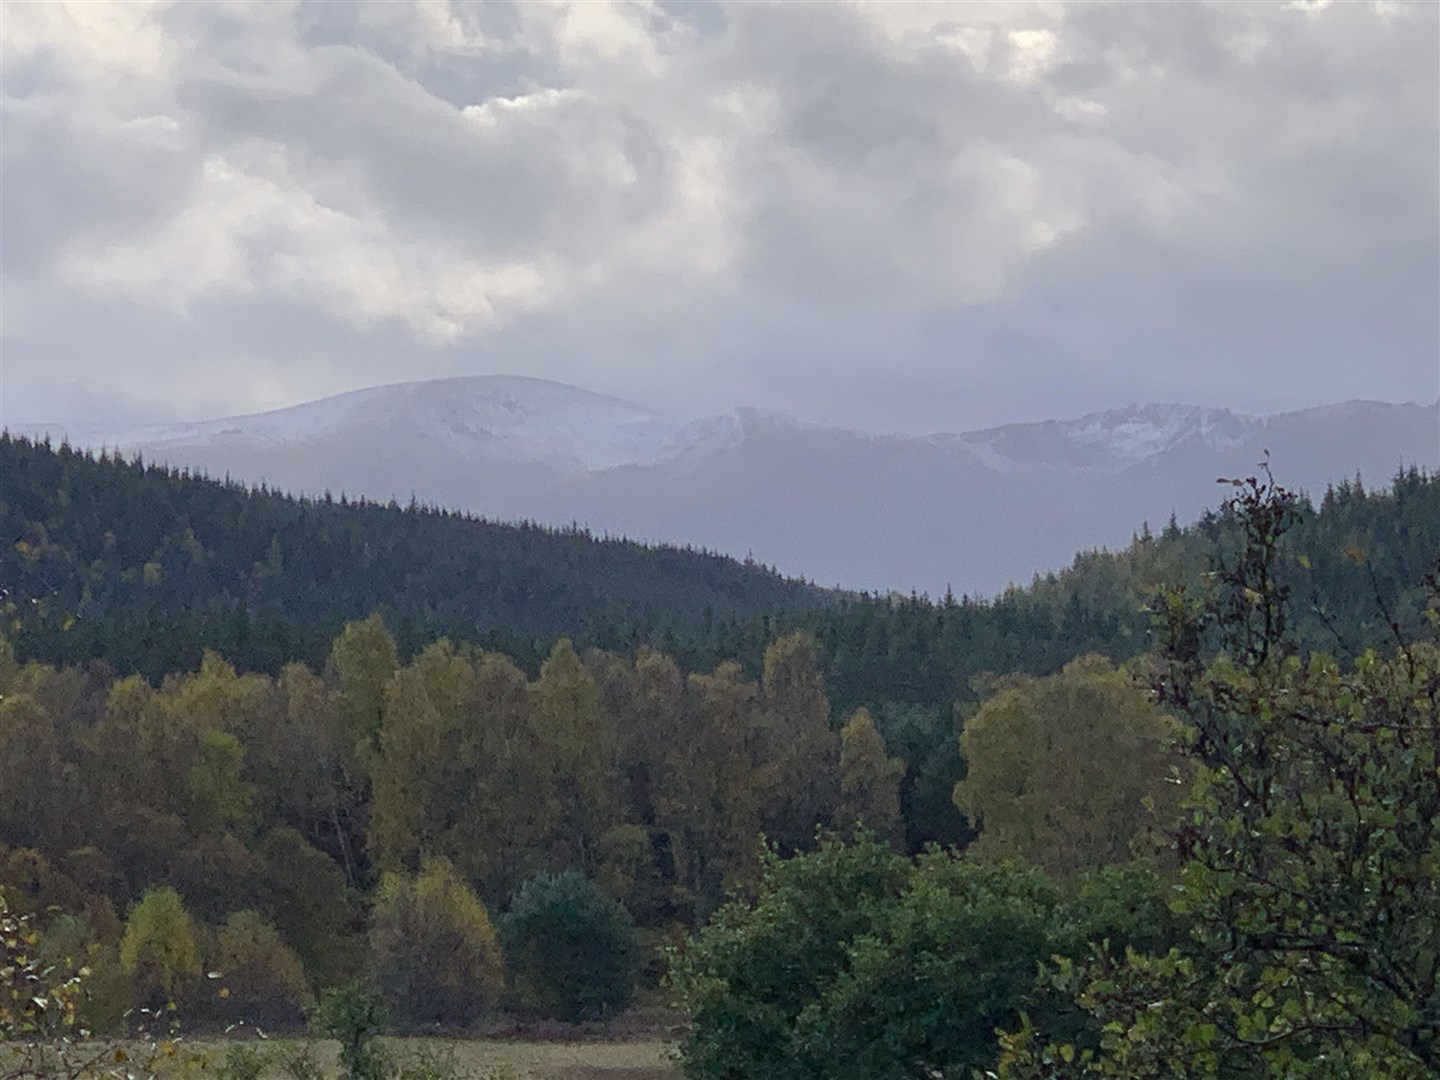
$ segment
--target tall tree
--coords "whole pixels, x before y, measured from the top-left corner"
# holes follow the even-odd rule
[[[767,730],[767,758],[775,766],[775,783],[766,815],[765,827],[768,836],[786,852],[810,847],[818,827],[831,825],[838,798],[838,739],[829,724],[829,704],[824,688],[814,639],[809,634],[793,633],[775,640],[765,651],[762,688]]]
[[[843,830],[858,827],[869,831],[896,846],[903,844],[904,830],[900,807],[900,784],[905,771],[905,762],[900,758],[887,755],[885,744],[868,710],[862,707],[855,711],[842,729],[839,765],[840,795],[835,824]]]
[[[449,855],[484,841],[467,830],[467,809],[476,793],[478,763],[474,721],[475,675],[470,661],[445,640],[427,647],[411,664],[395,672],[387,687],[372,777],[374,796],[371,838],[374,855],[382,870],[417,870],[423,857]]]
[[[201,972],[200,956],[194,923],[174,888],[161,887],[148,890],[130,914],[120,948],[121,961],[131,976],[138,1001],[152,1009],[181,999]]]
[[[546,767],[549,792],[558,810],[555,829],[549,838],[552,864],[561,869],[569,865],[593,876],[599,865],[600,839],[622,819],[617,780],[620,737],[613,718],[602,709],[598,687],[581,662],[568,638],[556,642],[532,687],[531,719],[535,748]]]
[[[753,880],[760,869],[757,860],[766,804],[772,799],[778,771],[767,758],[768,742],[757,684],[746,678],[737,664],[726,661],[709,674],[689,676],[683,735],[675,746],[672,761],[674,767],[662,807],[662,820],[668,827],[678,879],[686,902],[694,906],[694,914],[705,916],[719,905],[728,891]]]
[[[328,666],[337,684],[337,709],[353,745],[362,753],[377,749],[384,717],[386,689],[399,664],[396,644],[378,613],[373,613],[363,620],[347,623],[332,645]]]

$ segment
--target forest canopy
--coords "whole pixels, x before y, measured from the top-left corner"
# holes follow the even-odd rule
[[[1440,480],[1411,470],[1380,491],[1342,483],[1317,503],[1255,483],[1194,526],[1142,531],[1126,551],[1082,553],[1071,568],[991,600],[840,596],[713,556],[479,522],[432,510],[301,500],[7,438],[0,440],[0,579],[7,622],[0,637],[0,885],[8,910],[37,924],[43,955],[91,971],[85,1023],[115,1027],[131,1008],[172,1001],[193,1022],[297,1024],[336,988],[371,979],[394,1024],[462,1028],[501,1006],[583,1018],[627,1002],[635,977],[655,978],[661,945],[700,931],[675,976],[698,1024],[686,1067],[699,1077],[730,1053],[753,1054],[763,1075],[843,1075],[842,1062],[867,1062],[868,1076],[995,1064],[1016,1077],[1061,1075],[1057,1061],[1101,1075],[1145,1075],[1142,1055],[1195,1054],[1226,1069],[1306,1069],[1316,1060],[1427,1062],[1433,1054],[1435,819],[1423,786],[1435,721],[1434,576],[1440,549]],[[549,918],[610,941],[583,975],[556,958]],[[969,1014],[977,1028],[946,1043],[894,1017]],[[729,1025],[751,995],[746,1049],[712,1038],[700,1018]],[[1136,1003],[1169,1001],[1176,1023],[1158,1029]],[[1213,1015],[1225,988],[1243,984],[1251,1005]]]

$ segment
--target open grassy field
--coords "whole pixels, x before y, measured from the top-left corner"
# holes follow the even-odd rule
[[[380,1040],[387,1058],[404,1067],[398,1075],[416,1080],[433,1076],[457,1080],[680,1080],[672,1043],[661,1039],[553,1041],[517,1039],[386,1039]],[[242,1056],[265,1062],[258,1075],[241,1069],[228,1072],[232,1076],[255,1076],[255,1080],[338,1080],[337,1043],[302,1039],[246,1040],[182,1040],[174,1057],[159,1065],[161,1080],[209,1080],[226,1074],[227,1057],[234,1066]],[[123,1065],[110,1056],[114,1049],[106,1049],[81,1076],[122,1076],[143,1059],[148,1060],[143,1047],[122,1044],[131,1056]],[[23,1069],[19,1045],[0,1043],[0,1077],[51,1075],[51,1070]],[[414,1067],[423,1059],[454,1065],[437,1072]],[[88,1060],[91,1052],[79,1047],[71,1060]]]
[[[678,1080],[680,1074],[674,1062],[674,1044],[659,1040],[611,1041],[574,1041],[387,1039],[381,1041],[397,1059],[412,1059],[418,1050],[453,1056],[460,1075],[478,1080]],[[276,1040],[269,1042],[248,1041],[237,1045],[264,1053],[272,1062],[262,1075],[265,1080],[292,1080],[294,1073],[283,1066],[285,1056],[305,1048],[326,1079],[338,1076],[335,1043],[315,1040]],[[189,1043],[187,1049],[201,1053],[213,1062],[216,1073],[234,1044],[223,1041]]]

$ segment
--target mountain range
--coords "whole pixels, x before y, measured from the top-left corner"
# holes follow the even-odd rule
[[[626,401],[543,380],[510,376],[482,376],[408,383],[360,390],[276,411],[191,424],[111,431],[63,424],[12,425],[12,433],[53,437],[299,493],[330,493],[439,504],[502,520],[588,526],[593,532],[700,547],[755,559],[815,582],[868,590],[989,595],[1069,562],[1077,550],[1124,545],[1142,522],[1158,527],[1173,515],[1184,523],[1220,501],[1216,478],[1252,474],[1267,454],[1279,482],[1319,496],[1327,484],[1360,476],[1370,485],[1386,484],[1401,465],[1440,469],[1440,402],[1427,406],[1359,401],[1263,417],[1185,405],[1140,405],[1079,417],[952,434],[884,435],[800,422],[785,415],[745,408],[698,419],[668,417]]]

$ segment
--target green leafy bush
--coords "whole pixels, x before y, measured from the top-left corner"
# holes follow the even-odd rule
[[[1051,956],[1087,956],[1091,940],[1146,944],[1169,941],[1159,880],[1141,867],[1118,868],[1063,884],[1027,863],[989,863],[934,850],[910,862],[868,836],[850,845],[831,838],[812,854],[768,862],[757,899],[725,907],[676,960],[673,979],[693,1022],[681,1052],[687,1076],[706,1079],[759,1076],[781,1080],[902,1080],[914,1077],[963,1077],[994,1064],[999,1050],[995,1028],[1019,1023],[1023,1010],[1088,1046],[1098,1043],[1098,1026],[1070,999],[1036,976]]]
[[[831,988],[847,964],[851,941],[875,928],[881,910],[899,897],[910,876],[909,861],[867,836],[850,845],[828,836],[814,853],[785,860],[772,853],[766,856],[756,899],[725,905],[672,963],[672,979],[693,1025],[681,1049],[687,1075],[697,1077],[767,1076],[777,1080],[806,1075],[797,1064],[796,1027],[800,1015]]]
[[[322,995],[312,1019],[312,1030],[319,1036],[336,1039],[340,1045],[340,1061],[344,1080],[384,1080],[385,1073],[384,1062],[376,1041],[389,1024],[383,1000],[373,989],[357,981],[326,990]]]

